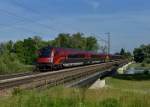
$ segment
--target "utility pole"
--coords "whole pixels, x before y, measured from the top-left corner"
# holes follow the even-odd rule
[[[110,49],[111,45],[110,40],[110,32],[106,32],[108,33],[104,33],[108,36],[108,42],[107,40],[108,45],[107,50],[108,48],[107,53],[108,54],[110,54]]]
[[[100,45],[100,47],[99,47],[101,51],[104,53],[107,53],[107,50],[106,50],[107,49],[107,46],[105,44],[107,44],[108,43],[108,41],[97,35],[94,35],[94,37],[96,37],[98,41],[102,42],[102,43],[104,43],[105,46],[101,46],[102,44]],[[106,51],[105,51],[106,50]]]
[[[105,43],[106,45],[101,47],[102,49],[102,51],[103,53],[106,48],[106,52],[109,56],[110,52],[111,43],[109,42],[111,42],[110,38],[111,40],[110,36],[110,32],[106,32],[108,33],[104,33],[107,35],[108,39],[109,40],[106,40],[100,37],[101,36],[96,36],[96,35],[94,36],[100,40],[97,41],[101,41]]]

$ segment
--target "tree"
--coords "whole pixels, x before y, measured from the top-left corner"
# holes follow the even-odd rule
[[[57,38],[56,37],[53,43],[53,45],[57,47],[70,48],[70,34],[60,33]]]
[[[120,52],[120,55],[125,55],[125,49],[122,48]]]
[[[97,39],[95,37],[89,36],[91,37],[87,37],[86,40],[86,50],[97,51],[98,49]]]
[[[135,48],[134,51],[134,58],[136,62],[143,62],[150,63],[150,44],[146,45],[141,45],[139,48]]]
[[[97,51],[98,50],[98,46],[96,38],[91,36],[87,37],[82,33],[77,33],[70,35],[72,34],[65,33],[61,33],[53,40],[48,40],[50,41],[41,40],[43,39],[39,36],[34,36],[33,38],[29,38],[22,40],[14,42],[14,43],[11,41],[5,43],[1,43],[0,46],[0,54],[8,52],[6,53],[10,54],[12,53],[14,54],[18,57],[16,57],[21,63],[28,64],[33,64],[37,56],[36,51],[41,48],[49,45],[52,46],[66,48],[71,48],[85,50]],[[7,54],[6,55],[7,57]]]
[[[29,39],[24,39],[23,46],[24,46],[23,49],[24,47],[24,51],[25,63],[28,64],[32,64],[33,62],[36,58],[36,49],[37,51],[36,42],[31,38],[27,38]]]
[[[35,44],[37,50],[38,49],[39,49],[46,46],[50,44],[50,42],[48,41],[41,40],[43,39],[39,36],[34,36],[32,39]]]
[[[140,63],[144,61],[144,53],[142,49],[140,48],[136,48],[133,53],[134,53],[134,59],[136,62],[140,62]]]
[[[36,58],[36,50],[38,49],[37,44],[32,38],[26,38],[28,39],[24,39],[24,41],[18,41],[14,44],[14,48],[17,55],[20,61],[26,64],[32,64],[33,62]]]
[[[127,58],[131,59],[132,58],[132,54],[128,51],[126,51],[123,47],[120,52],[121,53],[117,53],[115,54],[121,55],[125,58]]]
[[[4,43],[0,43],[0,55],[2,55],[4,53],[5,47]]]
[[[9,53],[13,52],[13,44],[14,46],[13,41],[9,40],[11,41],[9,41],[5,43],[6,47],[9,52]]]
[[[58,35],[59,36],[54,39],[55,40],[48,41],[48,43],[49,45],[57,47],[70,48],[85,50],[97,51],[98,49],[98,45],[97,40],[96,38],[91,36],[87,37],[82,33],[75,33],[71,35],[66,33],[62,33]]]
[[[83,38],[84,34],[82,33],[78,33],[80,32],[73,34],[71,37],[71,48],[79,49],[84,50],[86,49],[86,40],[84,36]]]
[[[19,60],[24,63],[25,63],[25,59],[24,54],[25,50],[24,49],[23,41],[17,41],[14,45],[14,50],[17,55]]]

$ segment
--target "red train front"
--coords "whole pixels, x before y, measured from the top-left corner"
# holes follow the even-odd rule
[[[41,70],[45,70],[50,69],[53,67],[54,55],[54,49],[49,47],[47,47],[40,49],[38,52],[39,56],[37,60],[37,68]]]

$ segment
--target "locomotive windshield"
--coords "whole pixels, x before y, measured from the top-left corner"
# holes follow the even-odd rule
[[[51,48],[47,47],[49,48],[44,48],[40,50],[39,57],[49,57],[51,52]]]

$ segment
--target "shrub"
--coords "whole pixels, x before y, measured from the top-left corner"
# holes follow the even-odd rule
[[[148,64],[150,64],[150,58],[146,58],[144,62]]]
[[[148,69],[147,71],[146,69],[144,72],[145,75],[148,75],[149,73]]]
[[[6,64],[4,63],[3,62],[0,58],[0,74],[2,74],[2,73],[7,71],[8,69]]]
[[[30,70],[28,71],[32,70],[31,67],[32,66],[28,66],[21,63],[18,58],[16,54],[12,53],[4,53],[4,54],[0,56],[0,74],[8,73],[19,72],[27,71]]]
[[[141,62],[141,66],[144,67],[147,65],[143,62],[142,64]]]
[[[22,89],[21,89],[17,87],[13,89],[12,93],[13,97],[15,95],[20,95],[22,93]]]

